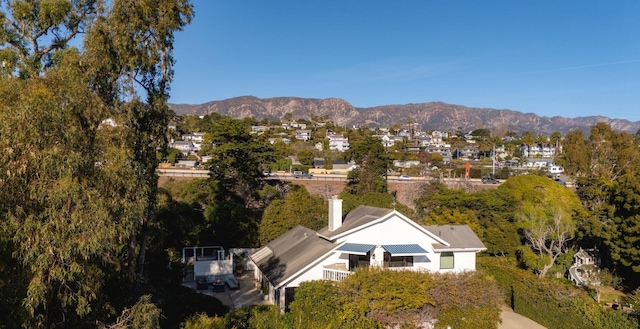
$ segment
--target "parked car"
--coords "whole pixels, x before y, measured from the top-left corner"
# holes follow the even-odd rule
[[[300,171],[294,171],[293,175],[295,179],[300,178],[305,178],[310,179],[314,176],[311,174]]]
[[[412,177],[405,175],[400,175],[398,178],[398,180],[412,180]]]
[[[275,177],[273,178],[277,177],[277,174],[275,173],[265,171],[264,173],[263,171],[263,176],[268,177]]]
[[[482,181],[482,184],[498,184],[499,182],[498,180],[493,177],[489,176],[490,177],[483,177],[481,181]]]

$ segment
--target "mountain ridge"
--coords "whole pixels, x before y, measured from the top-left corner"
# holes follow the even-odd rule
[[[606,122],[615,130],[636,133],[640,128],[640,121],[633,122],[625,119],[610,118],[603,116],[592,116],[569,118],[558,116],[549,117],[507,109],[480,108],[436,102],[383,105],[359,109],[343,99],[337,98],[319,99],[315,98],[285,97],[260,98],[253,96],[240,96],[232,98],[198,104],[169,104],[170,109],[179,115],[204,115],[216,113],[238,119],[252,117],[258,120],[267,119],[274,121],[282,121],[289,113],[292,120],[309,119],[314,115],[320,118],[325,118],[340,126],[354,126],[389,127],[395,124],[417,123],[423,130],[455,131],[459,129],[465,132],[480,128],[521,133],[525,131],[548,135],[556,131],[565,134],[569,131],[579,129],[588,132],[589,128],[599,122]]]

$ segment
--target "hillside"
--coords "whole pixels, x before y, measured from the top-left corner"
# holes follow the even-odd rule
[[[236,118],[255,117],[258,121],[264,118],[275,121],[282,121],[286,114],[290,113],[293,120],[310,118],[312,114],[318,117],[325,117],[339,126],[374,127],[389,127],[395,124],[417,123],[423,130],[434,130],[455,131],[459,129],[466,131],[482,128],[518,132],[530,131],[536,134],[550,134],[556,131],[565,132],[580,129],[587,131],[589,127],[599,122],[607,122],[615,130],[636,133],[640,128],[640,121],[634,122],[622,119],[615,119],[599,116],[568,118],[559,116],[549,117],[509,110],[502,110],[486,108],[474,108],[437,102],[399,105],[388,105],[365,108],[356,108],[344,100],[336,98],[316,99],[291,97],[259,98],[251,96],[244,96],[196,105],[178,104],[170,104],[170,108],[178,115],[205,115],[211,113],[216,113]]]

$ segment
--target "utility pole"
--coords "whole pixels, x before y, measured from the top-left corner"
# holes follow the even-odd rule
[[[495,177],[495,146],[496,145],[492,146],[492,177]]]

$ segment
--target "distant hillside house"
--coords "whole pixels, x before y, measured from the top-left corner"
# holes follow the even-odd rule
[[[448,138],[448,133],[436,130],[431,133],[432,142],[437,143],[442,143],[443,139],[444,138]]]
[[[302,282],[316,280],[326,280],[339,281],[353,273],[357,268],[371,266],[402,270],[437,272],[455,272],[474,271],[476,267],[476,254],[487,249],[468,225],[443,225],[421,226],[395,210],[366,206],[361,206],[348,213],[343,220],[342,211],[342,200],[335,198],[329,200],[328,226],[316,232],[303,226],[296,226],[249,256],[257,268],[254,274],[270,302],[286,311],[293,298],[295,290]]]
[[[556,146],[549,144],[535,144],[530,146],[528,145],[520,145],[520,149],[524,157],[534,157],[551,158],[556,155]]]
[[[266,126],[252,126],[251,129],[251,134],[255,134],[264,132],[268,130],[269,128]]]
[[[204,133],[200,132],[195,132],[197,133],[183,134],[182,136],[182,140],[187,141],[191,141],[195,143],[202,143],[204,139]]]
[[[348,150],[350,145],[349,146],[349,141],[347,137],[343,137],[342,135],[338,134],[330,134],[326,137],[329,139],[329,149],[332,150],[336,150],[342,152]]]
[[[393,162],[393,166],[397,168],[409,168],[413,166],[417,166],[420,165],[420,161],[414,160],[406,161],[394,160]]]
[[[311,136],[311,131],[305,129],[295,130],[295,138],[299,140],[307,141],[310,140]]]
[[[465,146],[461,148],[456,149],[454,152],[454,158],[458,158],[468,160],[475,159],[479,158],[479,153],[480,153],[479,149],[476,145],[470,144],[465,144]]]
[[[269,138],[269,143],[271,144],[275,144],[277,140],[278,141],[281,141],[286,144],[288,144],[290,143],[290,139],[288,138]]]
[[[169,147],[174,148],[179,150],[184,154],[188,154],[197,150],[193,142],[189,141],[174,141],[170,143],[169,142]]]
[[[391,147],[396,144],[395,143],[404,141],[406,137],[398,136],[392,136],[388,134],[384,134],[386,135],[378,135],[374,136],[377,137],[381,142],[384,147],[389,148],[387,147]]]
[[[442,155],[443,159],[443,162],[447,163],[452,161],[452,157],[451,146],[448,144],[430,144],[425,147],[424,151],[430,154],[434,153],[438,153]]]

